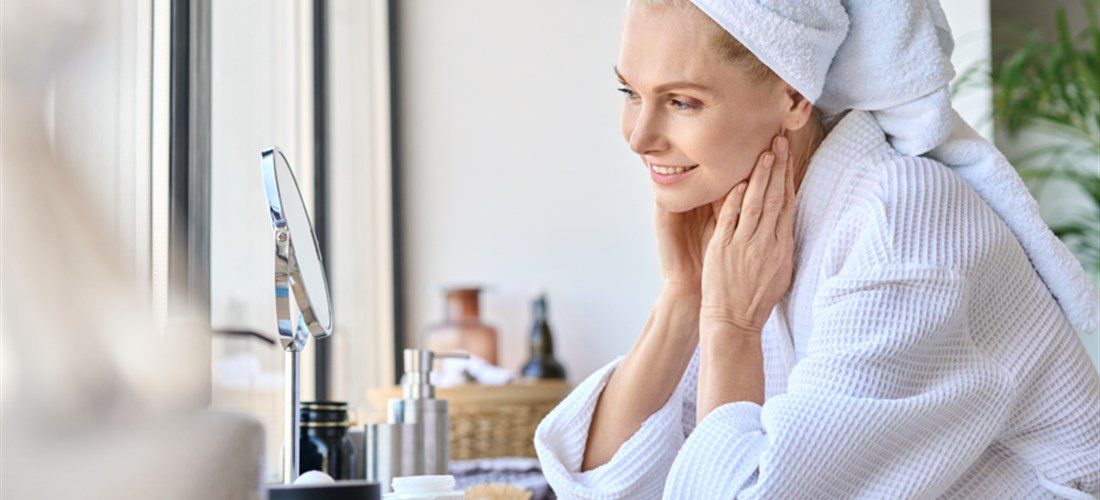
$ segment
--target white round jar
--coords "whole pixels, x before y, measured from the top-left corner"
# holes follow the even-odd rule
[[[398,500],[462,500],[465,496],[463,491],[454,491],[455,479],[450,475],[425,475],[421,476],[410,476],[393,478],[392,483],[393,492],[385,495],[385,499]]]

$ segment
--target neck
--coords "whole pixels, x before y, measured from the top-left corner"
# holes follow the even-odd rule
[[[823,125],[815,113],[807,125],[796,131],[790,132],[789,136],[792,164],[795,169],[795,191],[797,192],[807,171],[811,159],[823,140],[825,135]]]

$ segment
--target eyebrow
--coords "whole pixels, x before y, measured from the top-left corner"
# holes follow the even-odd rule
[[[711,88],[697,83],[686,81],[678,81],[674,82],[670,82],[659,85],[653,89],[653,92],[658,94],[672,89],[683,88],[695,89],[701,91],[712,92]],[[617,68],[617,65],[613,65],[614,72],[621,83],[628,85],[625,78],[621,74]]]

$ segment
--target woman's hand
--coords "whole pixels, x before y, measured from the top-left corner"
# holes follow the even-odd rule
[[[785,137],[775,137],[771,151],[762,152],[748,181],[735,186],[727,196],[720,210],[715,227],[706,249],[701,280],[702,298],[700,314],[700,333],[728,331],[759,334],[774,307],[790,288],[793,270],[793,225],[795,202],[793,169],[789,163],[789,143]]]
[[[674,213],[655,205],[654,219],[662,272],[665,282],[665,292],[673,296],[682,297],[700,297],[704,258],[707,246],[716,225],[715,208],[716,203],[703,205],[682,213]]]

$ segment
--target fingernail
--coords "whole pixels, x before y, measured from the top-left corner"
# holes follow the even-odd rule
[[[744,192],[747,188],[747,182],[743,181],[744,182],[739,183],[736,189],[740,192]]]
[[[788,139],[784,137],[778,137],[776,148],[778,152],[783,153],[787,153],[788,143]]]
[[[765,167],[769,167],[773,165],[774,159],[774,155],[768,152],[765,156],[764,161],[764,165]]]

